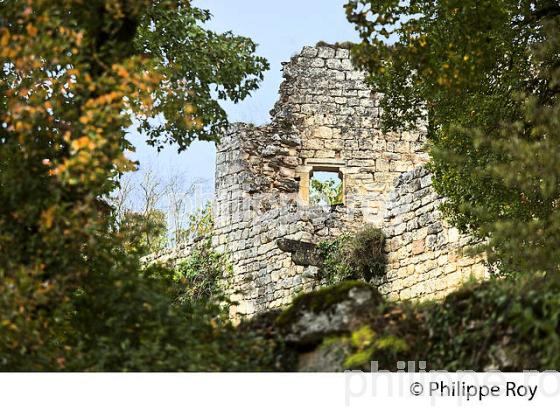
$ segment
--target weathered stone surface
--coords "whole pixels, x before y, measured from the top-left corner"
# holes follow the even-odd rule
[[[387,274],[379,286],[380,292],[394,299],[412,299],[419,300],[442,297],[455,289],[472,276],[478,279],[483,279],[489,274],[482,258],[474,258],[463,255],[461,243],[470,244],[471,240],[450,226],[442,219],[438,209],[443,199],[433,191],[431,174],[423,167],[419,167],[400,175],[395,181],[394,191],[390,194],[385,215],[385,223],[387,236],[387,248],[389,264]],[[407,224],[399,223],[414,209],[413,217]]]
[[[299,372],[342,372],[346,370],[343,364],[346,358],[351,353],[348,344],[341,343],[334,341],[333,342],[322,345],[311,351],[299,354],[299,358],[296,369]]]
[[[311,266],[309,265],[320,267],[323,263],[323,259],[317,249],[315,244],[308,242],[282,238],[276,241],[280,250],[291,253],[293,262],[297,265],[302,266]]]
[[[355,284],[343,285],[342,286],[324,289],[319,292],[301,298],[295,301],[294,306],[280,316],[277,323],[283,328],[284,338],[289,343],[300,346],[314,346],[328,336],[346,333],[355,329],[373,310],[382,300],[378,292],[371,287]]]

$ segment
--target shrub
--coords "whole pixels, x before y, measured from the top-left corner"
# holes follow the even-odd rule
[[[320,242],[317,246],[320,256],[324,259],[320,271],[320,275],[325,281],[327,285],[333,285],[345,280],[356,279],[357,276],[349,264],[347,257],[346,249],[349,239],[349,235],[343,235],[333,240]]]
[[[384,275],[386,263],[386,257],[384,249],[385,237],[382,231],[372,226],[368,226],[354,235],[343,235],[331,241],[324,241],[318,244],[319,251],[324,260],[321,273],[329,286],[344,280],[355,279],[360,279],[369,282]]]
[[[178,285],[178,299],[180,303],[189,303],[207,301],[216,302],[223,301],[223,293],[221,289],[222,281],[226,279],[232,268],[228,262],[226,256],[215,251],[212,246],[213,222],[212,202],[208,202],[205,207],[190,215],[188,224],[181,234],[184,241],[190,241],[194,243],[188,257],[175,268],[173,278]]]
[[[212,249],[210,237],[201,241],[195,245],[188,258],[179,264],[174,273],[174,278],[180,287],[179,292],[179,302],[186,303],[196,301],[212,301],[216,302],[221,299],[222,293],[220,289],[220,281],[226,278],[231,269],[224,255],[216,252]]]
[[[355,236],[350,239],[348,249],[349,255],[349,260],[354,269],[362,274],[365,280],[369,281],[375,277],[383,276],[385,272],[386,261],[386,257],[384,249],[385,241],[385,236],[381,230],[369,225],[368,227],[358,232]]]
[[[180,304],[174,303],[175,287],[170,277],[172,273],[165,275],[160,266],[149,267],[143,276],[124,278],[120,276],[109,274],[102,279],[85,284],[82,295],[76,298],[72,332],[66,336],[65,344],[80,347],[67,356],[63,369],[73,371],[243,371],[275,370],[274,344],[254,331],[240,331],[234,326],[218,304],[207,300]]]
[[[277,370],[275,353],[276,344],[256,331],[240,330],[233,325],[218,304],[205,301],[180,304],[174,303],[176,295],[175,285],[171,279],[172,272],[160,266],[149,266],[144,273],[125,275],[117,269],[87,276],[82,282],[80,289],[66,304],[63,312],[56,311],[57,332],[53,334],[39,347],[26,345],[22,340],[26,330],[19,325],[17,314],[10,316],[4,315],[0,325],[0,371],[242,371]],[[54,314],[46,309],[44,315]]]

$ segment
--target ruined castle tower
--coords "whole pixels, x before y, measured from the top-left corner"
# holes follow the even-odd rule
[[[425,131],[420,128],[417,132],[381,133],[379,125],[379,97],[364,81],[364,74],[354,69],[349,58],[349,50],[337,47],[306,47],[283,67],[284,80],[280,88],[280,97],[271,113],[271,124],[259,127],[241,124],[233,125],[218,147],[216,170],[215,243],[217,249],[228,254],[233,265],[230,293],[239,304],[233,313],[249,314],[285,305],[298,293],[317,286],[317,267],[297,265],[290,253],[280,249],[278,240],[284,238],[315,242],[359,229],[369,223],[383,229],[387,235],[388,271],[380,284],[380,290],[396,300],[444,295],[471,274],[482,277],[486,272],[484,265],[460,254],[468,240],[446,225],[437,209],[441,199],[431,190],[431,176],[422,166],[428,159],[425,149]],[[309,185],[313,172],[333,172],[340,176],[343,186],[343,204],[334,208],[309,205]]]
[[[285,65],[279,99],[271,113],[271,122],[267,125],[233,124],[217,146],[216,170],[214,247],[227,255],[233,267],[233,274],[226,280],[227,292],[233,302],[231,315],[248,315],[287,305],[296,294],[321,286],[316,265],[296,260],[281,244],[287,239],[314,243],[349,232],[354,232],[368,224],[381,228],[387,236],[388,267],[386,276],[378,280],[379,290],[392,299],[417,299],[442,297],[472,275],[480,278],[488,274],[483,262],[463,255],[462,251],[470,240],[447,225],[437,209],[442,200],[431,188],[431,176],[423,166],[428,159],[425,149],[425,130],[420,126],[416,132],[382,133],[379,124],[379,96],[364,82],[364,74],[353,69],[347,49],[333,46],[306,47]],[[310,180],[317,172],[331,172],[342,180],[342,204],[332,207],[310,205]],[[188,247],[184,248],[171,259],[188,254]]]

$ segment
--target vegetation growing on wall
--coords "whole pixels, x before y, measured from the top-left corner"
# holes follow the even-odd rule
[[[231,267],[227,262],[225,256],[214,251],[211,245],[211,239],[204,239],[195,245],[187,258],[178,265],[174,271],[174,278],[180,286],[179,295],[179,302],[184,303],[194,301],[205,301],[218,303],[223,294],[222,288],[229,273],[231,273]]]
[[[228,263],[226,255],[217,252],[212,248],[213,217],[211,203],[205,207],[189,217],[189,223],[184,232],[184,240],[190,240],[194,242],[188,257],[175,268],[173,278],[178,283],[179,289],[178,299],[180,303],[193,303],[208,302],[217,304],[223,301],[223,289],[232,270],[232,266]]]
[[[346,49],[350,49],[356,44],[354,43],[349,41],[341,42],[335,42],[334,44],[323,41],[319,41],[316,43],[316,47],[326,47]]]
[[[385,273],[386,266],[385,243],[385,236],[381,230],[372,226],[368,226],[355,234],[345,234],[335,239],[321,242],[318,245],[319,254],[323,259],[323,263],[321,267],[321,275],[325,279],[327,284],[331,285],[345,280],[358,279],[368,282],[375,278],[381,278]]]

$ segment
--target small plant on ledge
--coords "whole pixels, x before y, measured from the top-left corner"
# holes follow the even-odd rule
[[[333,240],[320,242],[318,248],[323,260],[320,273],[328,285],[335,284],[345,280],[363,280],[369,283],[372,279],[381,277],[385,274],[386,264],[386,256],[384,248],[385,244],[385,236],[381,230],[372,226],[368,226],[354,235],[346,234],[341,236]]]

